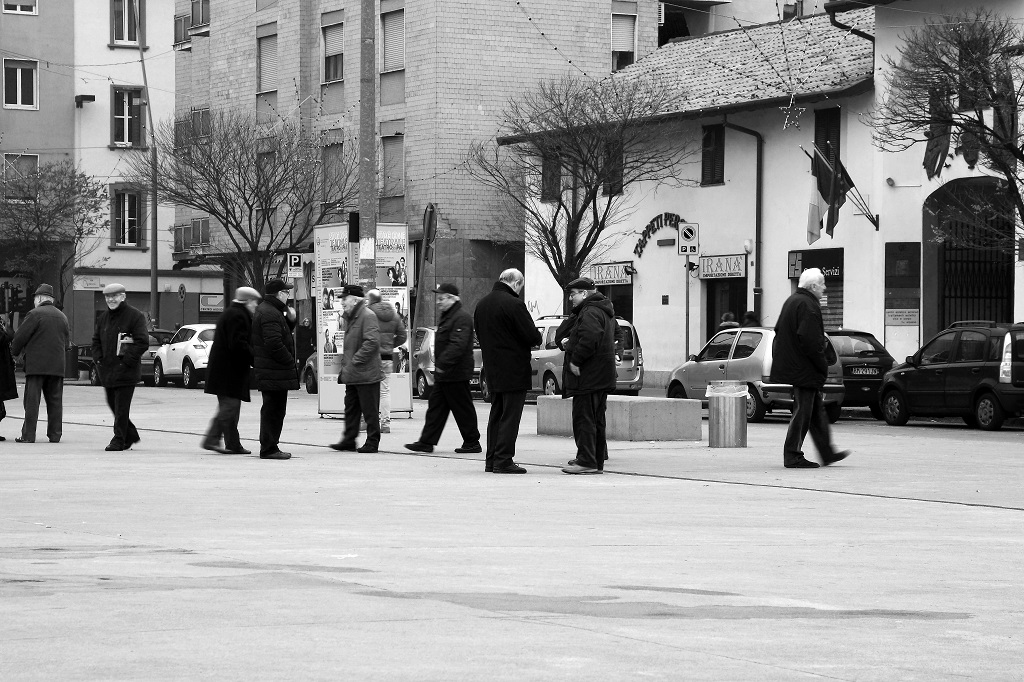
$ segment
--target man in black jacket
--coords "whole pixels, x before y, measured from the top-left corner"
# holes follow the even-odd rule
[[[24,400],[25,416],[21,436],[15,439],[20,443],[34,443],[41,396],[45,399],[47,411],[47,436],[50,442],[59,442],[62,434],[62,402],[66,355],[66,351],[69,345],[70,329],[67,318],[54,304],[54,289],[48,284],[41,284],[34,293],[34,308],[20,325],[11,344],[11,353],[16,356],[24,352],[26,378]]]
[[[432,452],[445,426],[449,413],[453,415],[463,437],[463,445],[454,451],[461,453],[478,453],[482,451],[476,413],[469,386],[474,367],[473,350],[473,318],[462,307],[457,287],[453,284],[443,282],[436,290],[436,304],[441,313],[434,339],[434,384],[428,400],[428,408],[420,438],[416,442],[404,445],[407,449],[419,452]]]
[[[490,411],[488,420],[485,471],[499,473],[526,473],[525,469],[514,463],[515,446],[527,392],[531,387],[531,347],[541,344],[542,338],[523,300],[519,297],[524,285],[524,274],[515,268],[503,271],[490,293],[479,302],[474,313],[475,327],[482,351],[484,372],[491,397]]]
[[[101,382],[105,389],[106,399],[114,417],[113,430],[115,434],[105,450],[110,451],[127,450],[141,440],[138,431],[130,419],[130,409],[135,387],[141,379],[141,360],[143,353],[147,351],[149,338],[144,315],[138,310],[126,303],[126,288],[120,284],[110,284],[102,290],[108,309],[97,318],[91,351]]]
[[[299,389],[298,373],[293,352],[294,346],[292,332],[295,322],[295,312],[286,305],[293,286],[280,279],[272,279],[267,283],[263,300],[255,311],[252,326],[253,363],[257,389],[262,393],[263,401],[260,416],[260,459],[286,460],[291,457],[290,453],[280,451],[279,442],[287,409],[288,391]]]
[[[617,326],[611,301],[597,291],[592,279],[580,276],[566,286],[572,306],[572,313],[556,330],[559,347],[565,351],[562,382],[565,396],[573,398],[572,411],[573,430],[577,451],[575,461],[561,471],[568,474],[602,474],[607,452],[605,412],[608,394],[616,388],[616,362],[615,347]]]
[[[253,315],[262,297],[255,288],[239,286],[232,301],[217,320],[207,371],[205,393],[218,396],[218,412],[212,420],[202,443],[203,449],[226,454],[252,454],[241,444],[238,430],[241,402],[250,402],[250,372],[253,362],[251,338]],[[224,447],[219,446],[223,436]]]
[[[773,343],[773,360],[770,380],[774,383],[792,384],[794,400],[791,419],[784,446],[784,467],[789,468],[818,468],[819,464],[806,459],[801,450],[808,430],[825,466],[829,465],[848,457],[849,451],[836,452],[832,446],[829,423],[825,412],[821,390],[827,378],[829,364],[826,358],[826,345],[820,303],[826,289],[823,273],[818,268],[811,268],[801,273],[797,291],[784,302],[775,329],[776,334]]]

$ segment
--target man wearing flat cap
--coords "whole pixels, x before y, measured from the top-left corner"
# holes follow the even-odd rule
[[[242,286],[238,288],[233,299],[220,316],[216,324],[213,343],[208,362],[205,393],[217,396],[218,410],[211,422],[202,443],[203,449],[226,454],[252,454],[241,445],[238,427],[241,403],[250,401],[250,369],[253,363],[253,354],[251,338],[253,315],[262,297],[256,289]],[[223,436],[224,445],[219,444]]]
[[[458,288],[452,283],[441,283],[435,291],[437,309],[441,312],[434,338],[434,383],[428,399],[428,407],[423,428],[419,440],[405,445],[407,449],[418,452],[431,452],[439,440],[450,414],[454,417],[464,442],[455,452],[462,453],[482,453],[476,413],[469,385],[474,369],[473,347],[474,329],[472,316],[462,307]]]
[[[34,296],[34,309],[29,313],[16,332],[11,343],[11,353],[16,356],[23,353],[26,378],[24,397],[24,408],[25,414],[21,436],[15,439],[21,443],[35,442],[38,416],[41,397],[45,399],[47,414],[47,436],[50,442],[59,442],[62,434],[62,401],[66,351],[69,345],[70,329],[67,318],[54,304],[54,289],[48,284],[41,284],[36,290]]]
[[[130,409],[135,387],[141,379],[141,358],[148,349],[148,335],[144,314],[126,302],[126,288],[120,284],[111,284],[104,288],[103,293],[107,309],[98,317],[92,341],[92,355],[106,394],[106,400],[114,416],[113,437],[105,450],[110,451],[129,450],[134,443],[140,442],[139,433],[130,418]]]
[[[280,450],[279,442],[287,409],[288,391],[299,389],[298,372],[293,352],[294,344],[292,333],[295,314],[286,304],[293,286],[276,277],[266,284],[263,300],[257,307],[253,318],[251,336],[256,387],[262,394],[263,402],[260,415],[260,459],[287,460],[292,454]]]
[[[381,433],[379,409],[380,401],[380,384],[383,378],[380,350],[380,335],[378,317],[367,305],[363,286],[348,284],[343,288],[341,296],[344,328],[341,367],[337,382],[345,385],[344,411],[345,425],[341,440],[329,447],[341,451],[357,451],[361,453],[374,453],[378,451]],[[367,436],[363,446],[356,447],[360,416],[365,420]]]
[[[607,451],[605,412],[607,396],[616,386],[615,346],[617,326],[611,301],[597,291],[593,280],[582,276],[570,282],[566,287],[572,308],[570,316],[561,324],[556,332],[559,347],[565,351],[562,382],[565,397],[572,397],[572,418],[574,438],[577,446],[577,455],[562,472],[569,474],[602,474]]]

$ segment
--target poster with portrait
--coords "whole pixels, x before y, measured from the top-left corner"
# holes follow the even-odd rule
[[[377,223],[377,238],[375,244],[376,278],[377,288],[388,287],[409,287],[414,280],[413,261],[409,254],[408,233],[408,228],[407,224],[389,223]]]
[[[412,377],[410,365],[412,332],[409,328],[409,287],[388,287],[380,286],[379,290],[383,301],[391,304],[402,319],[407,331],[407,340],[400,346],[395,347],[392,355],[393,369],[389,385],[391,390],[392,412],[405,411],[407,406],[410,413],[412,409]]]

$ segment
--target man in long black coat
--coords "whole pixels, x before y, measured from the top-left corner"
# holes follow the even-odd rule
[[[250,372],[253,362],[251,338],[253,315],[262,297],[257,290],[250,287],[240,287],[236,290],[234,298],[218,319],[208,363],[205,392],[217,396],[219,409],[211,422],[202,444],[204,449],[225,454],[252,454],[241,445],[238,429],[241,402],[250,402]],[[224,446],[219,445],[223,436]]]
[[[491,396],[491,402],[487,428],[485,471],[501,473],[526,472],[513,461],[517,437],[527,392],[531,387],[531,348],[541,343],[542,338],[524,302],[520,297],[525,281],[523,273],[513,267],[501,273],[491,292],[478,303],[474,315],[477,337],[480,343],[483,359],[483,369]]]
[[[454,284],[442,283],[435,292],[437,306],[441,313],[434,339],[434,385],[428,399],[428,407],[420,438],[415,442],[404,445],[407,449],[419,452],[432,452],[442,433],[449,414],[454,417],[463,438],[463,445],[454,451],[461,453],[478,453],[482,451],[476,413],[469,385],[474,370],[473,347],[473,318],[462,306],[457,288]]]
[[[15,440],[20,443],[35,443],[40,399],[45,399],[47,414],[47,436],[50,442],[59,442],[62,435],[62,403],[66,356],[70,338],[70,327],[66,316],[54,304],[54,291],[51,285],[41,284],[36,290],[34,296],[34,309],[29,313],[16,332],[11,343],[11,353],[15,356],[23,354],[26,378],[24,401],[25,416],[21,436]]]
[[[5,316],[0,315],[0,421],[7,415],[4,401],[18,398],[14,360],[9,348],[13,334]],[[6,439],[0,436],[0,442]]]
[[[291,454],[280,450],[279,442],[287,409],[288,391],[299,389],[298,372],[293,352],[294,344],[292,332],[295,322],[295,312],[286,305],[293,286],[280,279],[274,279],[266,284],[264,299],[257,308],[254,315],[252,329],[253,363],[257,388],[264,398],[261,411],[260,434],[260,458],[284,460],[291,458]]]
[[[141,357],[148,349],[149,336],[144,315],[126,302],[126,289],[123,285],[114,283],[104,288],[103,292],[107,308],[97,319],[92,344],[91,352],[106,394],[106,399],[114,418],[112,439],[105,450],[118,451],[130,449],[133,444],[141,441],[138,431],[130,418],[130,409],[135,387],[141,379]]]
[[[775,329],[776,333],[773,343],[773,361],[770,380],[774,383],[792,384],[794,401],[791,419],[784,446],[784,467],[789,468],[817,468],[819,464],[806,459],[802,451],[802,445],[808,430],[825,466],[844,459],[849,451],[835,452],[831,442],[830,427],[824,407],[821,391],[827,378],[829,364],[826,358],[826,342],[820,306],[826,287],[821,269],[811,268],[801,274],[797,291],[784,302]]]

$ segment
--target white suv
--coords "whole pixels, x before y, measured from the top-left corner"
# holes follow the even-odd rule
[[[178,379],[185,388],[195,388],[205,377],[209,356],[209,352],[212,347],[215,330],[215,324],[191,324],[180,327],[172,338],[157,351],[153,363],[153,383],[158,386],[166,386],[168,379]]]

